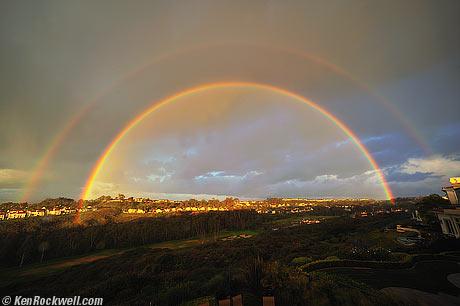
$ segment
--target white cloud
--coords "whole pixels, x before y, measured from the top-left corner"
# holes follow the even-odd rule
[[[252,170],[252,171],[247,172],[243,175],[240,175],[228,174],[224,171],[214,171],[208,172],[205,174],[199,175],[194,177],[194,179],[199,181],[218,180],[236,180],[240,181],[244,180],[261,175],[264,173],[256,170]]]
[[[318,183],[322,183],[335,182],[339,181],[338,175],[336,175],[324,174],[326,175],[322,175],[316,176],[313,182]]]
[[[411,196],[423,194],[441,193],[441,187],[447,185],[449,177],[460,175],[460,163],[459,156],[451,155],[452,156],[432,155],[432,156],[421,158],[410,158],[400,165],[385,169],[385,171],[396,177],[396,179],[389,182],[390,185],[395,195],[400,196]]]
[[[458,157],[450,156],[447,157],[439,155],[434,155],[427,158],[411,158],[406,161],[400,168],[400,172],[408,174],[425,173],[430,173],[436,176],[448,177],[451,176],[456,176],[460,175],[460,160],[458,160]]]
[[[371,170],[355,175],[346,177],[342,177],[337,174],[329,174],[319,175],[311,180],[306,180],[292,179],[280,182],[270,185],[267,189],[267,194],[284,194],[287,196],[303,195],[315,197],[364,197],[385,198],[385,194],[383,190],[380,178],[376,170]]]

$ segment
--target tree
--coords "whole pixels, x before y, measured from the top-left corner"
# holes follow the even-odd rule
[[[48,250],[49,246],[49,243],[47,241],[43,241],[39,244],[38,249],[41,254],[40,261],[41,262],[42,262],[44,258],[45,251]]]

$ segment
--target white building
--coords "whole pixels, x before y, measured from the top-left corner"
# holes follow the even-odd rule
[[[443,189],[452,205],[452,209],[444,209],[436,212],[437,216],[440,221],[440,223],[442,230],[445,235],[453,236],[460,239],[460,208],[458,208],[459,201],[460,197],[460,177],[456,178],[451,178],[450,180],[451,186],[445,187]]]
[[[444,209],[442,212],[438,212],[437,214],[440,221],[442,230],[444,234],[451,236],[455,236],[456,238],[460,238],[460,209]]]

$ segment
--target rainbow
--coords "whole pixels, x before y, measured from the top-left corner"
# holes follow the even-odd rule
[[[432,150],[422,137],[403,114],[398,110],[396,106],[389,101],[384,97],[372,91],[370,87],[342,68],[321,58],[305,52],[289,48],[243,42],[224,42],[222,43],[197,45],[183,50],[161,54],[145,65],[130,72],[104,89],[89,102],[76,114],[69,119],[64,127],[52,140],[37,163],[24,188],[24,191],[20,200],[22,202],[27,202],[32,194],[36,189],[50,162],[57,153],[62,144],[70,133],[91,109],[95,106],[97,101],[118,86],[124,82],[135,77],[152,65],[163,60],[185,53],[195,50],[205,49],[214,46],[222,46],[234,44],[239,44],[276,50],[302,58],[316,63],[349,80],[359,87],[360,89],[374,97],[383,105],[399,120],[406,131],[417,143],[423,150],[428,155],[432,154]]]
[[[346,134],[359,149],[377,174],[381,183],[387,199],[393,201],[393,195],[390,187],[382,171],[373,157],[357,136],[347,125],[334,115],[324,108],[300,95],[282,88],[267,84],[248,82],[219,82],[217,83],[209,83],[186,89],[180,92],[153,103],[146,109],[133,119],[126,124],[105,149],[93,167],[82,191],[80,205],[82,205],[83,201],[89,199],[96,178],[101,171],[107,159],[116,147],[125,136],[148,116],[165,105],[187,96],[213,89],[237,87],[247,87],[268,90],[290,97],[311,107],[320,113]]]
[[[73,129],[92,108],[92,104],[87,104],[85,107],[81,108],[79,112],[71,118],[64,127],[55,137],[51,143],[45,151],[43,157],[39,160],[26,184],[25,190],[20,200],[21,203],[27,202],[29,200],[31,195],[36,188],[40,179],[42,178],[51,160],[55,155],[66,138],[67,136]]]

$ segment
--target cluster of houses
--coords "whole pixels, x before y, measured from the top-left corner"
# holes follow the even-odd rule
[[[130,214],[158,214],[171,213],[194,212],[224,211],[246,209],[254,209],[257,213],[264,214],[304,213],[314,211],[314,207],[319,206],[326,208],[341,208],[351,213],[353,205],[339,204],[339,200],[331,199],[320,199],[316,200],[304,199],[293,199],[287,198],[279,199],[257,200],[252,200],[226,199],[224,203],[211,201],[193,204],[187,202],[167,200],[153,200],[145,198],[130,198],[126,199],[122,197],[113,198],[108,202],[123,202],[127,201],[133,203],[138,203],[144,205],[135,205],[123,210],[123,213]],[[394,208],[387,212],[382,209],[381,213],[387,213],[396,212]],[[365,199],[358,199],[357,202],[368,202],[371,200]],[[367,217],[367,212],[359,215],[359,217]],[[380,212],[372,212],[368,215],[378,214]],[[330,205],[326,204],[330,202],[335,202]],[[352,202],[351,198],[346,200]]]
[[[270,213],[274,214],[280,212],[296,213],[313,211],[312,205],[309,203],[298,203],[294,204],[281,202],[282,203],[273,203],[269,204],[264,201],[239,201],[238,199],[234,199],[230,205],[220,206],[179,206],[185,204],[180,201],[174,201],[164,202],[167,200],[149,200],[149,202],[144,201],[139,203],[156,204],[154,203],[163,204],[167,203],[177,205],[177,207],[169,207],[161,208],[157,207],[145,208],[128,208],[122,211],[123,213],[130,214],[141,214],[154,213],[159,214],[163,213],[198,212],[220,211],[224,211],[244,209],[254,209],[259,213]],[[120,201],[118,198],[111,201]]]
[[[0,211],[0,220],[22,219],[23,218],[33,217],[56,216],[76,213],[76,209],[69,207],[54,207],[48,210],[45,206],[40,209],[12,209],[4,211]]]
[[[130,208],[123,210],[123,213],[132,214],[144,214],[151,213],[155,214],[168,213],[193,212],[197,212],[220,211],[226,211],[230,210],[229,208],[225,207],[219,207],[204,206],[200,207],[181,207],[159,208],[148,208],[150,209],[144,208]]]
[[[380,215],[387,214],[408,213],[409,211],[408,209],[396,208],[390,208],[388,209],[381,209],[369,211],[361,211],[351,212],[350,215],[351,218],[365,218],[367,217]]]

